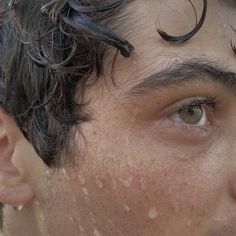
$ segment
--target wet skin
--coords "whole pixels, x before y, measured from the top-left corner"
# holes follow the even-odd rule
[[[75,152],[73,164],[57,170],[48,169],[32,150],[28,155],[31,145],[21,136],[18,147],[24,155],[23,160],[15,158],[16,165],[27,169],[27,180],[33,191],[35,197],[18,213],[8,206],[5,209],[5,224],[7,235],[16,235],[91,236],[219,236],[236,236],[236,105],[235,91],[232,83],[226,83],[228,72],[236,73],[236,59],[230,46],[230,40],[236,41],[235,33],[231,26],[236,27],[236,2],[209,0],[206,22],[197,35],[186,43],[175,45],[166,42],[159,37],[156,31],[157,24],[173,35],[185,33],[192,29],[195,21],[191,5],[186,1],[142,1],[136,0],[123,10],[129,16],[119,30],[136,47],[134,52],[129,59],[118,56],[113,73],[116,85],[112,81],[109,72],[93,86],[87,89],[85,97],[90,102],[87,108],[91,113],[93,120],[81,125],[80,130],[76,130],[73,145]],[[213,70],[221,70],[225,77],[218,81],[205,70],[200,73],[197,65],[203,68],[206,64]],[[192,107],[200,113],[199,121],[192,124],[187,123]],[[202,13],[202,1],[193,1],[198,14]],[[159,73],[171,69],[175,69],[178,73],[174,76],[167,73],[163,78]],[[105,68],[111,66],[112,56],[105,61]],[[160,78],[166,82],[160,83]]]

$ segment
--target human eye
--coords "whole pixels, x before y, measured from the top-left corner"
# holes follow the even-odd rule
[[[218,102],[216,98],[196,97],[192,97],[194,98],[188,98],[178,102],[172,105],[168,108],[170,113],[167,118],[172,122],[172,124],[181,129],[186,129],[189,131],[207,131],[214,123],[215,122],[214,117]]]

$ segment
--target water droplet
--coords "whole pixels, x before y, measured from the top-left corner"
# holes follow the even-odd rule
[[[47,177],[50,177],[51,176],[51,172],[52,171],[48,170],[45,172]]]
[[[86,187],[84,187],[83,186],[82,191],[84,194],[84,195],[88,196],[88,194],[89,196],[88,191]]]
[[[79,227],[80,233],[82,233],[83,235],[84,229],[79,223]]]
[[[84,232],[84,229],[80,224],[79,227],[80,232]]]
[[[130,212],[130,207],[128,205],[124,204],[123,206],[125,211],[128,212]]]
[[[41,214],[40,217],[41,222],[44,222],[45,220],[45,218],[43,214]]]
[[[17,211],[21,211],[22,210],[24,206],[23,205],[20,205],[12,207]]]
[[[158,214],[156,208],[155,207],[151,207],[149,210],[148,217],[153,220],[157,218]]]
[[[140,181],[141,190],[144,191],[146,190],[146,184],[145,179],[146,178],[142,177],[141,176]]]
[[[190,219],[187,223],[187,226],[190,227],[192,226],[192,221]]]
[[[81,185],[85,185],[85,179],[83,175],[81,174],[80,173],[78,177],[81,184]]]
[[[96,183],[98,187],[98,188],[102,189],[103,188],[103,184],[101,180],[100,180],[98,176],[96,178]]]
[[[67,181],[71,180],[70,179],[70,178],[67,173],[65,169],[63,167],[62,170],[64,176]]]
[[[95,236],[101,236],[101,234],[95,227],[93,234]]]
[[[122,181],[123,185],[128,188],[129,187],[130,187],[133,181],[132,175],[131,177],[130,175],[127,179],[123,180]]]
[[[75,221],[73,217],[70,216],[69,219],[70,222],[74,223],[74,221]]]
[[[89,195],[88,191],[86,187],[84,187],[80,190],[82,190],[84,196],[84,200],[88,203],[90,201],[88,195]]]

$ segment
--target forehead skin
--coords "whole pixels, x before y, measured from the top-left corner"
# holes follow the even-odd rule
[[[222,85],[215,83],[194,82],[181,87],[165,89],[151,92],[149,96],[130,100],[125,96],[130,89],[145,78],[159,71],[174,62],[178,62],[184,59],[199,58],[210,60],[231,71],[236,72],[236,59],[230,46],[230,40],[236,40],[235,33],[232,27],[236,27],[235,6],[232,1],[209,0],[206,20],[200,31],[188,42],[181,44],[171,44],[162,40],[155,29],[160,26],[171,35],[181,35],[191,30],[195,22],[194,13],[188,1],[177,1],[135,0],[125,9],[126,23],[119,28],[123,35],[136,47],[133,54],[128,60],[118,55],[113,72],[113,83],[110,72],[112,58],[107,58],[105,65],[107,72],[101,80],[87,90],[85,97],[89,102],[88,108],[93,117],[92,121],[80,126],[87,144],[82,143],[80,132],[76,132],[74,149],[79,151],[73,167],[69,166],[55,173],[38,194],[44,203],[38,217],[40,231],[52,235],[58,235],[105,236],[231,236],[236,235],[236,197],[235,182],[236,170],[235,147],[236,129],[235,120],[236,114],[235,95]],[[168,115],[161,113],[161,109],[184,99],[199,96],[208,97],[219,95],[223,104],[215,115],[218,123],[210,132],[185,131],[166,122]],[[202,1],[193,1],[199,17],[202,11]],[[10,224],[12,235],[17,235],[21,226]],[[39,216],[43,214],[43,221]],[[36,174],[34,178],[40,177]]]
[[[231,1],[208,1],[208,10],[205,23],[197,35],[187,42],[182,44],[171,44],[166,42],[159,37],[157,32],[157,28],[161,28],[168,33],[175,36],[181,35],[187,33],[194,28],[195,21],[194,12],[189,2],[184,0],[178,1],[172,1],[151,1],[145,2],[141,1],[137,1],[136,6],[130,5],[129,12],[133,13],[129,19],[125,29],[127,35],[135,47],[134,55],[130,61],[134,63],[134,68],[129,65],[126,60],[121,59],[117,66],[126,66],[127,69],[122,68],[126,75],[130,71],[137,73],[137,79],[145,74],[149,74],[151,70],[156,70],[166,64],[182,57],[190,58],[197,57],[205,57],[214,58],[215,61],[220,60],[223,64],[226,58],[228,67],[233,69],[235,65],[231,47],[230,46],[230,40],[236,40],[234,28],[236,28],[235,17],[235,4],[233,5]],[[192,1],[197,11],[199,20],[202,12],[203,1]],[[141,69],[137,70],[137,62]]]

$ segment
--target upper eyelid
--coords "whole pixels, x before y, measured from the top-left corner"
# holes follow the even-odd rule
[[[205,101],[206,104],[208,102],[209,104],[213,102],[215,107],[219,101],[219,99],[215,97],[192,97],[190,98],[186,98],[175,102],[167,105],[162,109],[159,112],[163,115],[168,114],[170,115],[177,112],[182,108],[185,106],[190,106],[193,102],[198,100],[200,104],[200,100],[202,100],[202,105]]]

